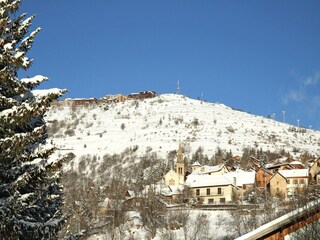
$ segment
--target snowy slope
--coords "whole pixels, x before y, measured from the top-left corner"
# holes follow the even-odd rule
[[[107,153],[111,154],[120,153],[126,149],[138,147],[136,153],[140,155],[150,150],[165,158],[170,151],[177,150],[180,142],[184,144],[185,148],[190,155],[200,146],[204,148],[204,153],[211,157],[218,147],[227,151],[231,150],[234,155],[241,155],[243,147],[254,147],[272,151],[284,149],[296,155],[298,148],[300,153],[307,151],[313,154],[319,155],[320,132],[307,129],[299,129],[287,124],[232,109],[222,104],[204,102],[173,94],[164,94],[154,98],[142,100],[128,100],[124,102],[107,105],[74,108],[66,107],[53,107],[46,118],[50,125],[59,130],[51,138],[58,147],[73,152],[78,157],[87,154],[102,156]]]

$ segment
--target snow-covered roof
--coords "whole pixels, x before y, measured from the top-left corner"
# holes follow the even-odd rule
[[[231,181],[224,175],[188,175],[185,185],[186,185],[190,187],[201,187],[212,186],[216,186],[233,185],[232,181]]]
[[[301,162],[296,160],[297,161],[293,161],[288,164],[295,165],[300,165],[304,166],[305,165]]]
[[[142,190],[142,194],[143,196],[147,195],[148,191],[151,190],[155,192],[155,193],[159,195],[160,194],[166,196],[170,196],[178,194],[180,194],[184,187],[183,185],[175,186],[168,186],[161,184],[150,184],[152,185],[147,185],[143,191]]]
[[[301,177],[308,177],[309,175],[309,169],[293,169],[291,170],[279,170],[278,172],[283,176],[286,178]]]
[[[265,165],[265,168],[270,169],[271,168],[275,168],[283,166],[287,166],[285,165],[289,166],[289,163],[269,163]]]
[[[211,173],[220,171],[225,165],[222,164],[222,165],[211,166],[205,165],[198,168],[194,170],[191,174],[194,175],[199,175]]]
[[[288,159],[288,157],[279,157],[281,158],[277,158],[274,162],[279,163],[285,163]]]
[[[178,186],[162,186],[161,189],[161,194],[165,196],[169,196],[181,194],[182,190],[183,190],[184,186],[180,185]]]
[[[238,169],[237,170],[233,172],[229,172],[225,174],[224,175],[231,181],[233,181],[234,178],[236,178],[236,184],[238,187],[242,187],[244,185],[250,184],[254,184],[255,182],[255,175],[256,173],[254,171],[248,172]]]
[[[201,164],[197,161],[193,163],[192,166],[201,166]]]

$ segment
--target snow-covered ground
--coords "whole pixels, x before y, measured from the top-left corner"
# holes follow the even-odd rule
[[[171,94],[164,94],[154,98],[137,101],[133,100],[107,105],[75,108],[65,107],[55,107],[48,113],[46,120],[52,124],[55,119],[62,124],[58,125],[59,131],[53,138],[56,145],[61,148],[71,150],[77,157],[88,154],[102,156],[106,153],[110,154],[119,153],[129,148],[133,149],[138,147],[136,153],[140,155],[150,150],[157,153],[160,157],[165,158],[170,151],[178,149],[179,143],[183,143],[185,149],[190,156],[198,147],[204,148],[204,153],[211,157],[218,147],[227,151],[231,150],[234,155],[241,155],[243,148],[248,147],[272,151],[284,149],[296,156],[305,151],[319,156],[320,132],[308,129],[299,129],[287,124],[232,109],[222,104],[204,102],[188,98],[181,95]]]
[[[194,234],[192,225],[195,225],[196,217],[200,214],[204,214],[209,223],[208,232],[208,237],[213,240],[221,240],[228,236],[237,236],[233,224],[234,224],[228,211],[223,211],[196,210],[190,210],[190,219],[188,223],[187,236],[189,240]],[[136,212],[129,212],[128,216],[130,220],[126,224],[126,226],[122,226],[121,237],[118,229],[115,230],[115,235],[116,239],[139,239],[144,240],[148,239],[148,232],[143,228],[139,219],[139,214]],[[171,235],[171,239],[180,240],[184,240],[184,232],[182,228],[175,230],[169,230]],[[88,240],[106,240],[110,238],[110,232],[105,232],[107,233],[102,233],[91,236]],[[152,240],[160,240],[164,239],[164,233],[165,229],[158,229],[156,235]]]

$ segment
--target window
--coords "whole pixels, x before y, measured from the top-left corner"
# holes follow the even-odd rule
[[[207,188],[206,191],[207,195],[210,195],[210,188]]]
[[[199,196],[200,194],[200,189],[196,189],[196,196]]]
[[[293,184],[298,184],[298,179],[294,179],[293,182]]]
[[[216,189],[218,190],[218,194],[222,194],[222,192],[221,188]]]
[[[320,167],[320,162],[317,162],[317,167]]]
[[[302,184],[306,183],[305,182],[304,179],[299,179],[299,183]]]
[[[213,204],[215,202],[212,200],[215,200],[211,198],[209,199],[208,200],[208,204]]]
[[[182,167],[179,167],[178,170],[178,174],[182,174]]]
[[[243,185],[243,189],[246,190],[246,185]]]
[[[225,203],[225,198],[220,198],[220,203]]]

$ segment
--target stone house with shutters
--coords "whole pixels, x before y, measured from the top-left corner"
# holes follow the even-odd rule
[[[309,169],[294,169],[290,170],[280,170],[271,177],[270,180],[269,185],[270,193],[272,197],[276,197],[289,198],[294,195],[300,193],[308,186],[309,182]]]

